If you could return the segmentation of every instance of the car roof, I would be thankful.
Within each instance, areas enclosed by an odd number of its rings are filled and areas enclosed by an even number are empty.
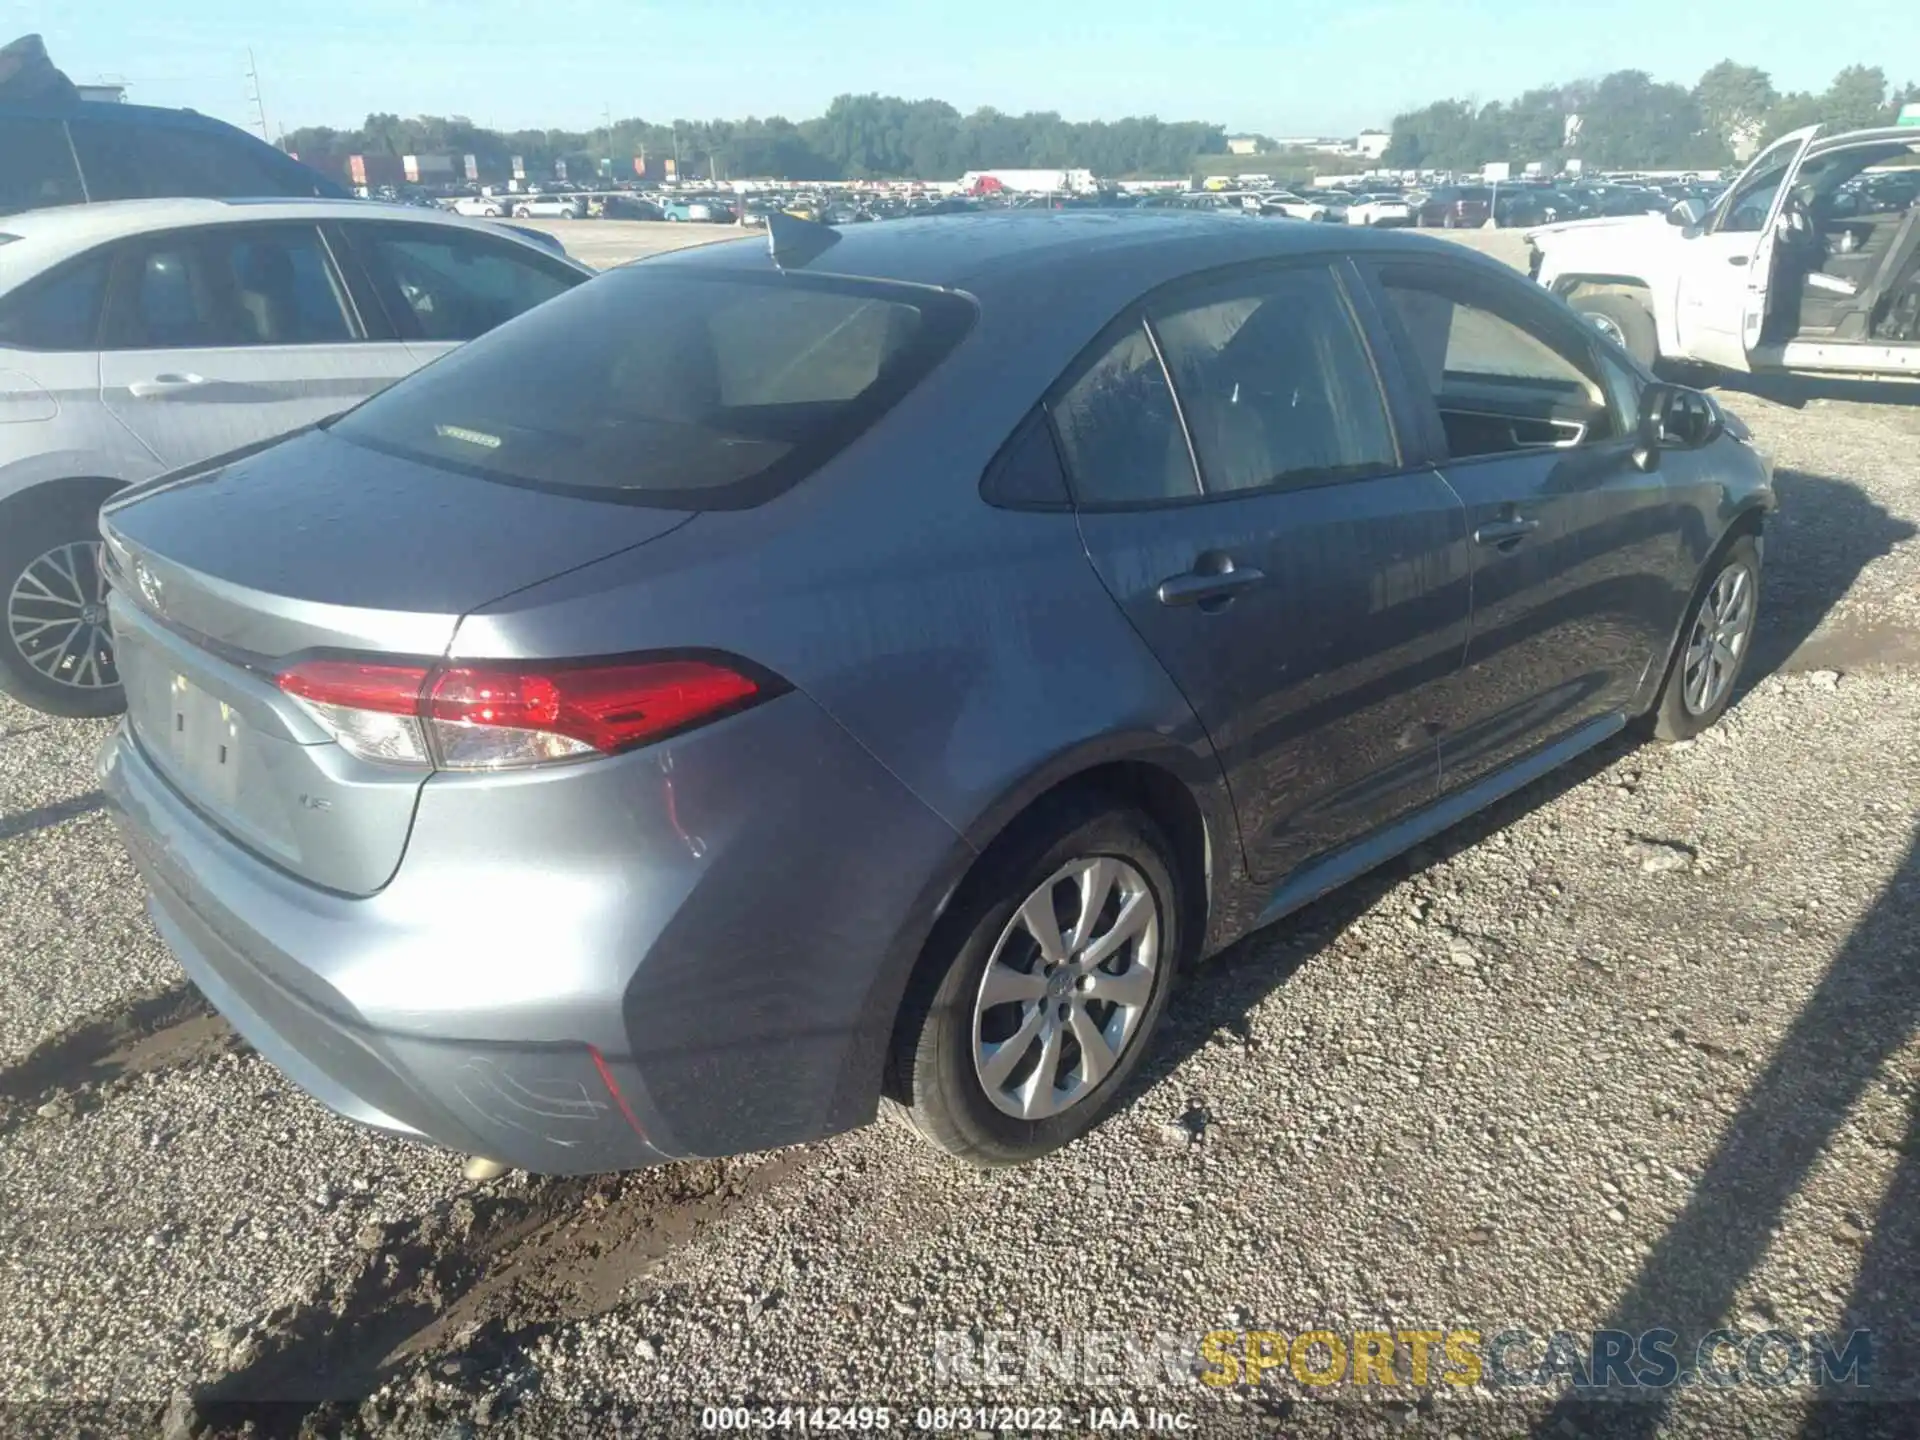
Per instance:
[[[1809,155],[1870,143],[1893,142],[1902,143],[1910,147],[1920,147],[1920,129],[1909,126],[1880,127],[1816,135],[1809,147]]]
[[[1158,209],[1018,210],[903,220],[840,229],[841,239],[806,267],[804,272],[889,280],[969,291],[986,302],[998,288],[1027,292],[1038,282],[1068,287],[1116,311],[1143,292],[1195,272],[1231,264],[1297,255],[1361,253],[1429,253],[1437,246],[1472,263],[1486,258],[1446,241],[1406,233]],[[672,251],[634,263],[650,267],[764,271],[772,265],[765,237]]]
[[[81,100],[34,100],[0,99],[0,118],[81,119],[93,122],[139,126],[167,126],[245,135],[245,131],[228,123],[192,110],[149,106],[128,102],[108,102]]]
[[[172,198],[112,201],[19,212],[0,217],[0,235],[13,237],[0,245],[0,294],[73,256],[113,241],[180,228],[274,221],[374,220],[457,227],[509,238],[552,255],[508,227],[458,216],[448,211],[368,201],[294,197],[252,199]]]
[[[192,110],[149,106],[132,103],[79,100],[29,101],[0,99],[0,120],[81,121],[88,125],[107,125],[149,130],[185,131],[212,136],[253,149],[260,156],[290,171],[303,172],[316,184],[327,187],[329,198],[350,198],[338,183],[268,142],[233,124]]]

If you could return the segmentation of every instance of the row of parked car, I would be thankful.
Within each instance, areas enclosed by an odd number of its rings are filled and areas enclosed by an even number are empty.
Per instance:
[[[1405,188],[1378,181],[1366,187],[1327,186],[1306,191],[1284,189],[1162,192],[1139,196],[1113,188],[1092,195],[884,196],[847,188],[800,187],[747,194],[550,188],[528,193],[463,193],[423,200],[469,216],[488,218],[623,219],[759,225],[773,209],[838,225],[921,215],[1020,208],[1181,209],[1228,212],[1377,227],[1477,228],[1491,222],[1503,227],[1527,227],[1577,219],[1665,213],[1679,200],[1692,197],[1708,207],[1724,187],[1710,182],[1633,183],[1520,181],[1502,185],[1458,184]]]
[[[1378,227],[1480,228],[1490,222],[1500,226],[1532,226],[1576,219],[1666,213],[1679,199],[1694,198],[1709,206],[1724,187],[1707,183],[1675,183],[1658,186],[1602,182],[1554,184],[1524,181],[1500,185],[1470,183],[1404,188],[1371,181],[1367,187],[1327,186],[1304,191],[1272,190],[1247,191],[1231,190],[1164,193],[1122,202],[1142,207],[1211,210]]]
[[[1581,219],[1667,213],[1677,201],[1692,198],[1709,207],[1725,187],[1711,182],[1678,182],[1657,186],[1640,184],[1517,182],[1503,185],[1455,184],[1439,186],[1412,196],[1419,225],[1443,228],[1476,228],[1490,222],[1503,227],[1524,227]]]

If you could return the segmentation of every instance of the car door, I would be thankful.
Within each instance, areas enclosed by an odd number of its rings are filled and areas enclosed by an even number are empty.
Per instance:
[[[424,363],[590,278],[558,258],[512,240],[462,226],[354,220],[338,225],[387,317],[418,363]]]
[[[1050,399],[1049,410],[1074,489],[1084,545],[1100,578],[1197,712],[1224,764],[1254,875],[1272,881],[1435,796],[1439,703],[1461,660],[1469,612],[1465,517],[1460,501],[1432,468],[1405,458],[1344,266],[1320,261],[1184,285],[1120,320]]]
[[[1760,153],[1709,216],[1701,232],[1680,241],[1675,316],[1683,355],[1740,372],[1750,369],[1750,352],[1760,344],[1781,219],[1796,176],[1818,128],[1814,126],[1792,132]]]
[[[17,466],[37,471],[43,450],[67,447],[48,443],[49,430],[17,428],[65,419],[60,437],[70,445],[77,429],[113,431],[102,448],[138,452],[136,447],[111,443],[125,437],[112,422],[98,423],[99,364],[98,331],[109,266],[108,258],[97,252],[56,266],[0,298],[0,496],[12,489],[10,470]],[[56,473],[36,473],[28,481],[67,478]]]
[[[276,222],[205,227],[146,236],[118,248],[103,335],[101,402],[169,468],[268,439],[337,414],[406,373],[416,362],[405,346],[367,329],[320,230],[312,224]]]
[[[1441,740],[1444,781],[1449,790],[1470,783],[1545,743],[1627,706],[1677,618],[1687,581],[1674,498],[1662,473],[1636,464],[1637,393],[1629,365],[1565,308],[1519,278],[1443,258],[1378,264],[1369,268],[1410,381],[1427,414],[1436,462],[1464,504],[1472,548],[1472,625]]]

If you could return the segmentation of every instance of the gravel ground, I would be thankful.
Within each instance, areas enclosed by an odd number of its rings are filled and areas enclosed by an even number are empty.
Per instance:
[[[1318,1433],[1650,1432],[1793,1433],[1796,1405],[1744,1395],[1594,1416],[1443,1394],[1418,1407],[1286,1408],[1282,1389],[1226,1398],[1193,1384],[1130,1388],[1084,1370],[1002,1388],[935,1371],[936,1348],[994,1333],[1195,1337],[1207,1330],[1597,1328],[1875,1329],[1882,1385],[1920,1398],[1920,851],[1920,466],[1920,408],[1749,390],[1723,394],[1776,455],[1785,510],[1770,539],[1757,679],[1721,727],[1684,748],[1615,744],[1191,976],[1129,1101],[1098,1131],[1048,1163],[988,1176],[955,1169],[891,1123],[813,1147],[596,1180],[464,1182],[449,1157],[365,1134],[321,1111],[233,1039],[184,982],[142,916],[135,884],[91,795],[96,726],[0,708],[0,1154],[0,1400],[165,1402],[190,1391],[220,1430],[223,1400],[294,1399],[285,1425],[391,1420],[452,1413],[532,1430],[587,1422],[581,1407],[736,1399],[1094,1401],[1124,1392],[1223,1425],[1228,1416]],[[1914,1411],[1869,1411],[1893,1435]]]

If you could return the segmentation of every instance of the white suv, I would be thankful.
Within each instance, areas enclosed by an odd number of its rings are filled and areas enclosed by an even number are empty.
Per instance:
[[[513,212],[517,218],[551,218],[577,220],[587,216],[588,198],[583,194],[539,194],[516,200]]]
[[[116,490],[330,417],[464,341],[587,279],[592,271],[504,228],[412,207],[329,200],[179,200],[134,200],[0,217],[0,689],[39,709],[62,715],[105,715],[121,707],[97,556],[97,507]]]
[[[1920,381],[1920,185],[1908,184],[1899,163],[1920,152],[1920,129],[1898,126],[1819,137],[1816,126],[1785,136],[1762,152],[1710,209],[1684,199],[1668,214],[1566,222],[1528,231],[1534,275],[1646,364],[1662,358],[1748,372],[1782,372],[1857,379]]]

